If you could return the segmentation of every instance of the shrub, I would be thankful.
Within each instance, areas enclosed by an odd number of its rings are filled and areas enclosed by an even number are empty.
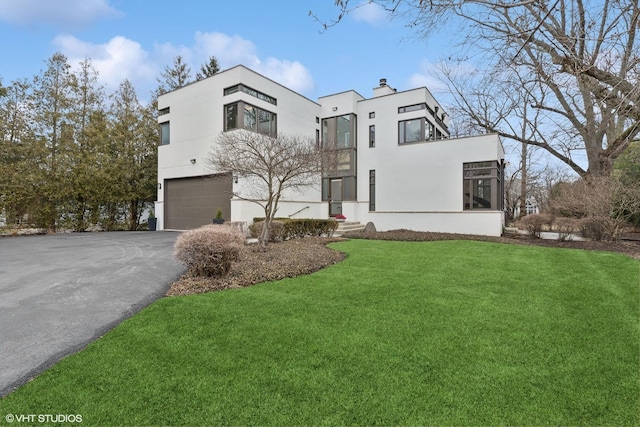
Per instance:
[[[547,227],[551,225],[553,219],[550,215],[541,213],[542,214],[531,214],[524,217],[518,220],[517,224],[518,228],[526,230],[530,236],[537,238],[541,238],[541,233],[545,227]]]
[[[192,230],[186,231],[178,237],[174,246],[174,255],[176,259],[185,265],[192,274],[209,277],[227,275],[233,262],[237,260],[241,249],[244,243],[244,235],[237,229],[227,225],[215,225],[211,224]]]
[[[571,240],[571,235],[579,230],[579,225],[577,220],[573,218],[560,217],[553,220],[553,227],[558,234],[558,240],[560,241]]]
[[[580,235],[588,239],[595,240],[605,240],[607,233],[606,233],[608,218],[604,217],[591,216],[586,218],[582,218],[578,223],[578,226],[580,230]]]
[[[306,236],[332,236],[335,231],[338,227],[338,222],[333,220],[323,219],[296,219],[285,222],[285,239],[294,238],[302,238]]]
[[[302,238],[306,236],[332,236],[335,231],[338,227],[337,221],[328,219],[286,219],[278,220],[274,219],[272,225],[270,232],[270,241],[272,242],[284,240],[288,240],[294,238]],[[257,221],[249,227],[252,237],[256,238],[261,235],[264,220],[261,218],[255,218]],[[274,223],[278,224],[274,227],[273,225]]]
[[[285,240],[284,224],[283,221],[274,219],[271,223],[269,231],[269,242],[275,242]],[[257,238],[261,236],[264,225],[264,221],[256,222],[249,227],[252,237]]]

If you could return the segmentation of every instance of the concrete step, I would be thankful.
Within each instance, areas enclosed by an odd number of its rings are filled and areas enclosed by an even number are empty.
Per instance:
[[[365,226],[359,222],[351,221],[342,221],[344,222],[339,222],[339,224],[338,228],[335,233],[340,235],[349,231],[357,231],[364,230]]]

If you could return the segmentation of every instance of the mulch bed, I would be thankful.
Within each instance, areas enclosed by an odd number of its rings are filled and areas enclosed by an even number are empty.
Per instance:
[[[167,293],[168,296],[182,295],[245,287],[260,283],[308,274],[337,263],[344,259],[344,254],[328,248],[326,244],[350,238],[408,241],[474,240],[510,244],[515,244],[574,249],[618,252],[633,258],[640,260],[640,244],[625,242],[575,241],[563,241],[532,238],[520,235],[499,237],[423,232],[404,230],[394,230],[385,232],[349,232],[342,238],[328,238],[310,237],[269,244],[267,251],[263,251],[259,245],[255,244],[245,246],[240,255],[239,261],[235,263],[228,276],[210,278],[193,276],[188,273],[175,282]]]
[[[344,259],[344,254],[326,247],[328,243],[343,240],[339,238],[329,238],[307,237],[303,239],[293,239],[288,241],[269,244],[266,251],[262,250],[259,244],[246,245],[241,252],[238,261],[234,263],[230,272],[227,277],[203,277],[193,276],[188,273],[175,282],[167,293],[169,296],[201,293],[218,290],[240,288],[268,281],[278,280],[312,273],[326,267],[337,263]]]

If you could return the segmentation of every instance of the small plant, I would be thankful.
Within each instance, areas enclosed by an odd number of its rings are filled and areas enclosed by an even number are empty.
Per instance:
[[[222,224],[224,223],[224,219],[222,209],[218,208],[216,212],[216,214],[213,220],[213,223],[216,224]]]
[[[237,228],[225,225],[207,225],[197,229],[186,231],[178,237],[174,246],[174,257],[188,268],[189,272],[195,275],[210,277],[227,275],[231,268],[233,262],[238,260],[240,251],[244,244],[244,236]]]
[[[335,219],[338,220],[346,220],[346,216],[342,214],[337,214],[336,216],[335,214]]]
[[[155,214],[153,209],[151,209],[149,213],[148,218],[151,219],[155,218]]]

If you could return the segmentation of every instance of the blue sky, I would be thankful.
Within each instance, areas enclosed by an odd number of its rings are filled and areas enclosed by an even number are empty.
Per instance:
[[[426,85],[442,103],[446,103],[443,88],[432,75],[433,66],[447,50],[446,38],[422,40],[399,20],[390,20],[380,7],[366,2],[338,25],[323,32],[321,25],[308,15],[310,10],[326,21],[337,16],[334,0],[247,0],[243,1],[147,0],[0,0],[0,36],[3,58],[0,68],[0,78],[5,86],[19,78],[30,79],[45,67],[45,61],[58,51],[66,55],[73,66],[86,57],[91,58],[103,84],[112,92],[125,77],[133,83],[141,100],[148,99],[150,91],[157,86],[156,78],[178,53],[184,57],[194,73],[212,55],[218,57],[222,70],[241,63],[315,100],[321,96],[352,89],[367,97],[371,97],[371,90],[383,76],[393,88],[403,90]]]

